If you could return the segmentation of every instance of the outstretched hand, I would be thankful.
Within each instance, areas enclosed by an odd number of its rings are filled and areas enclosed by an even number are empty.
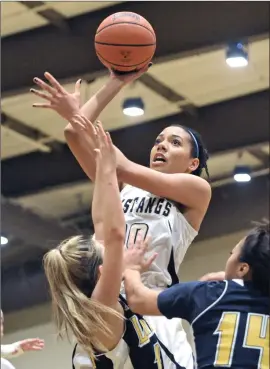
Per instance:
[[[153,255],[148,258],[144,257],[147,252],[148,247],[150,238],[146,238],[144,241],[139,231],[137,235],[135,243],[133,243],[129,242],[127,250],[125,251],[124,260],[124,265],[125,269],[130,269],[139,271],[141,273],[147,272],[150,266],[156,258],[158,254],[154,253]]]
[[[43,349],[44,347],[44,340],[38,338],[35,338],[31,339],[27,339],[20,341],[19,345],[21,349],[21,350],[26,351],[39,351]]]
[[[30,89],[31,92],[37,96],[47,101],[43,103],[34,103],[32,106],[36,108],[51,109],[55,111],[66,120],[69,121],[75,116],[73,115],[79,114],[80,106],[80,94],[81,78],[76,82],[74,92],[69,94],[60,83],[49,73],[45,71],[44,75],[49,83],[44,82],[44,81],[37,77],[33,78],[34,83],[43,90]]]

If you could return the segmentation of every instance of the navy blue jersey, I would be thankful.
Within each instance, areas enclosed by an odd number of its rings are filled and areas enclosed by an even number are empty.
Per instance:
[[[262,296],[259,291],[255,290],[250,282],[244,284],[242,280],[233,280],[231,281],[209,282],[196,282],[180,283],[162,292],[158,298],[158,305],[160,312],[168,318],[178,317],[185,319],[192,325],[195,340],[198,366],[199,369],[222,368],[245,369],[269,369],[269,318],[270,304],[269,297]]]
[[[173,355],[170,352],[159,340],[146,321],[141,315],[133,313],[122,296],[120,296],[119,301],[123,308],[125,319],[125,331],[121,340],[115,349],[107,353],[101,354],[97,354],[97,359],[94,364],[86,355],[83,358],[82,355],[76,359],[77,344],[75,347],[72,358],[73,364],[73,368],[83,368],[104,369],[126,368],[141,369],[165,369],[169,367],[175,369],[185,369],[175,362]]]

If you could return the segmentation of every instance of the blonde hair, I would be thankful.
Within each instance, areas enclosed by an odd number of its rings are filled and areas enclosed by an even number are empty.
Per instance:
[[[49,284],[52,300],[53,313],[59,337],[62,338],[66,335],[70,339],[70,332],[75,336],[78,342],[88,354],[91,360],[95,360],[95,350],[102,352],[108,351],[97,337],[97,333],[101,332],[106,336],[111,336],[112,332],[104,319],[108,313],[123,319],[121,315],[114,310],[90,298],[98,279],[98,268],[102,263],[103,248],[99,243],[91,238],[86,240],[78,235],[62,242],[57,248],[50,251],[44,256],[44,267],[46,276]]]

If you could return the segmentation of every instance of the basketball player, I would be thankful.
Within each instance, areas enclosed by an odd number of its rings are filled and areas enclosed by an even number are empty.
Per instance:
[[[208,369],[212,368],[255,369],[269,369],[269,323],[270,301],[269,297],[270,287],[269,267],[270,260],[269,225],[256,228],[237,244],[232,251],[225,268],[225,280],[221,281],[180,283],[162,292],[150,290],[141,283],[139,271],[141,265],[145,265],[144,256],[146,245],[140,244],[136,247],[132,247],[127,250],[126,258],[133,267],[125,272],[125,287],[129,305],[133,311],[141,314],[158,315],[164,314],[168,319],[175,317],[186,319],[193,327],[196,346],[198,368]]]
[[[94,192],[94,199],[99,205],[103,219],[103,231],[105,247],[93,239],[85,239],[78,236],[65,241],[57,248],[48,252],[44,258],[45,273],[48,280],[51,293],[56,325],[60,334],[72,332],[78,342],[73,355],[73,368],[120,369],[181,369],[171,356],[168,349],[160,345],[157,337],[142,316],[134,314],[127,305],[123,297],[119,295],[122,278],[125,234],[125,222],[116,175],[116,155],[109,135],[100,137],[96,157],[96,186]]]
[[[8,361],[5,359],[9,358],[13,358],[18,356],[28,351],[39,351],[43,349],[44,347],[44,340],[43,340],[36,338],[34,339],[27,339],[11,344],[5,345],[1,345],[1,369],[15,369],[13,365]],[[3,337],[4,333],[4,316],[2,310],[1,311],[1,338]]]
[[[130,162],[116,147],[118,180],[127,184],[121,192],[121,196],[126,224],[126,245],[136,241],[137,230],[142,230],[145,238],[151,234],[151,242],[149,246],[149,252],[157,252],[158,256],[151,268],[143,277],[144,284],[151,288],[164,289],[178,281],[177,273],[186,251],[196,236],[208,207],[211,196],[211,190],[209,184],[200,177],[203,169],[207,169],[208,154],[198,133],[185,127],[174,125],[163,130],[156,139],[151,152],[149,168]],[[50,73],[44,73],[51,86],[38,78],[34,78],[34,82],[48,93],[32,90],[37,96],[47,99],[49,103],[33,104],[37,107],[51,108],[70,122],[65,131],[67,142],[74,155],[90,179],[95,180],[95,169],[94,154],[96,131],[88,119],[93,122],[113,97],[129,82],[135,79],[146,70],[137,73],[119,77],[111,73],[109,81],[79,111],[79,91],[80,81],[76,82],[75,94],[68,94]],[[168,334],[163,335],[164,344],[168,346],[172,340],[175,344],[174,355],[181,366],[188,368],[193,368],[192,351],[182,327],[180,320],[170,321],[161,317],[150,322],[157,332],[167,330]],[[97,239],[102,240],[103,226],[101,217],[95,211],[93,218]],[[135,235],[135,239],[130,239],[131,235]]]

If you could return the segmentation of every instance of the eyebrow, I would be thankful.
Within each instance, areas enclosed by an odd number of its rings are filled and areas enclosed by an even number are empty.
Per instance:
[[[181,140],[182,141],[183,141],[182,137],[178,135],[174,134],[170,135],[174,138],[177,138]],[[160,137],[164,137],[164,134],[162,133],[158,135],[157,138]]]
[[[174,134],[172,134],[173,139],[174,138],[177,138],[181,140],[182,142],[182,137],[178,135]]]

